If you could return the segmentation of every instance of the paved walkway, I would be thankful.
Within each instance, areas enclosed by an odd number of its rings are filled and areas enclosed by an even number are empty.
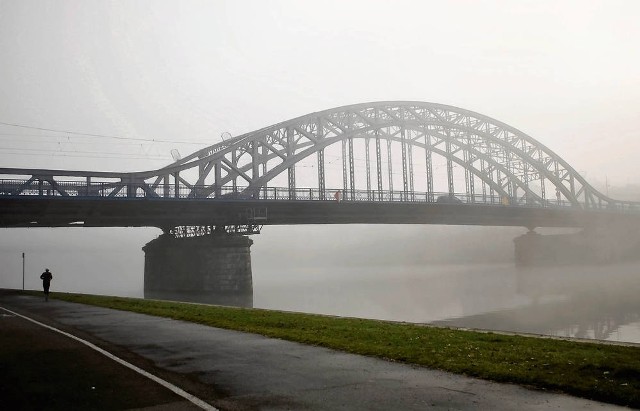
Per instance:
[[[67,331],[93,340],[97,344],[121,352],[150,372],[161,373],[166,379],[189,385],[185,389],[223,410],[426,410],[611,410],[624,408],[558,394],[529,390],[518,386],[494,383],[438,371],[366,357],[245,333],[220,329],[168,319],[52,300],[46,302],[34,297],[0,293],[0,306],[63,328]]]

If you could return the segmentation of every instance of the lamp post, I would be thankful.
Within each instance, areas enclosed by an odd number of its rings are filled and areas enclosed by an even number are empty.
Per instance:
[[[22,290],[26,289],[25,288],[25,254],[23,251],[22,256]]]

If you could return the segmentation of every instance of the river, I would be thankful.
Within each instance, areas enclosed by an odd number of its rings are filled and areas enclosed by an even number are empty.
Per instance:
[[[272,270],[263,270],[254,266],[254,307],[261,308],[420,323],[426,323],[491,330],[640,343],[640,263],[596,266],[571,266],[528,269],[517,269],[512,262],[500,264],[430,265],[319,268],[294,266]]]

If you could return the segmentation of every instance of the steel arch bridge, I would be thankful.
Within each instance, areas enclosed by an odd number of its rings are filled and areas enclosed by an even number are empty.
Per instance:
[[[563,159],[540,142],[513,127],[481,114],[455,107],[436,103],[402,101],[368,103],[346,106],[309,114],[214,144],[160,169],[149,171],[127,173],[0,168],[0,200],[30,197],[116,200],[138,198],[148,199],[223,200],[244,202],[326,200],[347,202],[452,203],[574,210],[597,210],[623,212],[640,210],[640,203],[615,200],[597,191]]]
[[[564,160],[540,142],[513,127],[475,112],[441,104],[417,102],[379,102],[346,106],[307,115],[252,132],[198,151],[168,167],[151,173],[141,173],[134,178],[141,189],[154,188],[161,183],[187,187],[192,197],[221,195],[223,187],[231,185],[236,189],[239,180],[246,187],[236,192],[245,197],[259,198],[262,191],[279,175],[286,172],[289,199],[296,198],[296,164],[311,156],[317,157],[317,179],[313,187],[318,189],[319,200],[327,198],[325,149],[340,143],[344,199],[358,200],[355,162],[357,155],[365,156],[366,174],[363,178],[368,200],[385,200],[383,193],[397,193],[402,200],[416,199],[415,181],[418,176],[414,168],[415,150],[424,156],[426,190],[424,200],[435,200],[433,159],[435,155],[446,159],[447,195],[462,195],[466,202],[491,201],[498,195],[500,199],[541,206],[565,203],[577,208],[623,208],[631,203],[612,199],[597,191]],[[402,187],[394,190],[393,149],[401,152]],[[460,165],[464,171],[464,189],[455,190],[454,165]],[[180,173],[197,168],[197,179],[189,181],[180,177]],[[354,150],[355,140],[364,140],[364,149]]]

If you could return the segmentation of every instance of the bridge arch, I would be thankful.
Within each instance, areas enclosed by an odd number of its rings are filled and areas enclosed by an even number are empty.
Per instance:
[[[595,190],[564,160],[537,140],[508,125],[484,115],[460,108],[435,103],[415,102],[378,102],[346,106],[313,113],[245,134],[200,150],[169,166],[154,172],[138,173],[137,178],[147,181],[169,181],[192,188],[191,195],[196,197],[220,194],[225,186],[242,186],[243,195],[255,197],[275,178],[286,172],[288,186],[293,196],[296,188],[296,164],[313,155],[317,156],[318,175],[316,187],[324,196],[327,189],[341,189],[347,195],[355,190],[353,141],[363,139],[368,148],[372,142],[376,149],[366,149],[367,187],[378,180],[373,190],[393,190],[390,177],[385,188],[380,182],[380,174],[386,172],[381,156],[381,142],[402,147],[402,189],[398,192],[412,192],[412,181],[415,177],[411,162],[411,150],[423,150],[427,169],[427,196],[433,193],[433,173],[429,172],[430,157],[435,154],[447,161],[448,193],[466,196],[472,201],[478,194],[475,190],[476,183],[482,185],[484,191],[521,202],[543,205],[557,201],[567,202],[576,207],[596,208],[615,205],[616,201]],[[335,144],[342,145],[343,187],[326,187],[324,150]],[[454,163],[465,170],[465,190],[455,190],[451,176]],[[190,178],[180,177],[192,170]]]

